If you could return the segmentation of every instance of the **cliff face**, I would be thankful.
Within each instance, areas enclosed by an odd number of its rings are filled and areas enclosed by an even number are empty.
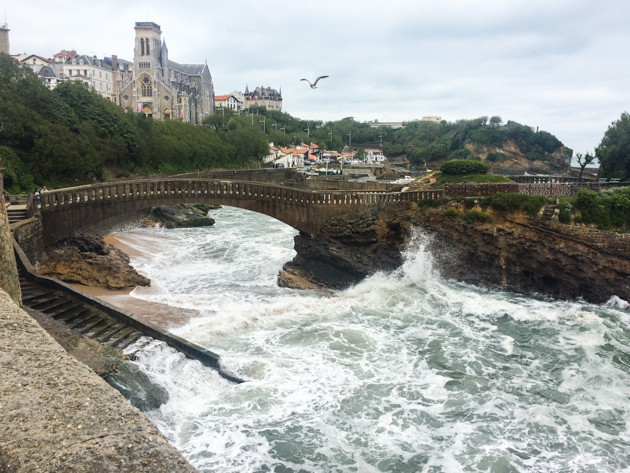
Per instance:
[[[444,209],[432,209],[424,212],[414,221],[432,235],[431,251],[443,276],[474,284],[485,285],[522,293],[564,299],[582,298],[588,301],[600,303],[615,295],[625,300],[630,300],[630,238],[626,235],[619,235],[583,227],[574,227],[546,221],[520,213],[487,212],[493,219],[486,223],[468,223],[460,218],[444,216]]]
[[[485,145],[477,143],[471,143],[464,145],[472,154],[490,166],[492,173],[501,174],[512,172],[517,172],[521,173],[525,171],[532,173],[549,174],[555,174],[564,172],[568,166],[569,160],[565,153],[565,148],[561,146],[558,149],[548,156],[549,160],[533,160],[523,153],[517,143],[513,140],[507,140],[499,146]],[[493,153],[498,153],[504,156],[504,160],[494,161],[487,160],[488,156]]]
[[[594,302],[603,302],[615,295],[625,300],[630,300],[630,239],[628,235],[619,235],[582,227],[575,227],[549,222],[521,213],[505,213],[486,211],[492,218],[489,222],[468,222],[457,216],[445,216],[446,207],[423,209],[413,203],[400,204],[362,215],[362,223],[358,224],[359,215],[344,219],[338,219],[325,227],[315,240],[302,235],[296,238],[296,258],[286,265],[278,280],[281,285],[304,287],[304,282],[334,288],[344,288],[379,270],[396,268],[402,261],[401,252],[408,240],[412,226],[418,227],[430,236],[430,250],[442,276],[478,285],[500,288],[526,294],[547,296],[563,299],[583,299]],[[462,213],[455,203],[449,209]],[[290,284],[300,280],[302,284]]]

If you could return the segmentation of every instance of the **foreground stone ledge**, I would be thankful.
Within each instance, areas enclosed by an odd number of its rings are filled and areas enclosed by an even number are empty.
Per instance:
[[[143,414],[90,369],[65,352],[37,322],[15,304],[5,292],[0,290],[0,413],[0,472],[142,472],[192,472],[196,471]]]

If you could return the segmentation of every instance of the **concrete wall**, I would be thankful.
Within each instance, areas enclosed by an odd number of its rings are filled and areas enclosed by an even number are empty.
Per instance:
[[[0,471],[23,473],[38,471],[47,472],[88,472],[117,473],[147,471],[167,473],[196,471],[148,420],[122,396],[89,368],[71,356],[32,318],[0,290],[0,398],[2,405],[0,420]]]
[[[21,304],[21,293],[17,269],[13,247],[9,222],[4,201],[4,199],[0,199],[0,289],[4,290],[17,304]],[[0,172],[0,181],[2,180],[2,176]]]
[[[34,217],[24,221],[14,224],[13,229],[13,237],[29,260],[33,266],[37,267],[45,247],[43,237],[43,227],[41,217],[39,214]]]

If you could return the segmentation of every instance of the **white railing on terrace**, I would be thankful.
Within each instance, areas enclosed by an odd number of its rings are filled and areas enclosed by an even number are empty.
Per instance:
[[[305,190],[265,184],[248,182],[205,180],[201,179],[193,180],[181,180],[151,181],[131,181],[83,186],[46,192],[41,195],[41,209],[45,211],[64,206],[104,202],[148,199],[148,200],[179,196],[191,199],[196,196],[229,198],[270,201],[288,203],[296,205],[342,205],[346,206],[369,205],[417,200],[436,199],[443,197],[443,190],[399,192],[315,191]]]

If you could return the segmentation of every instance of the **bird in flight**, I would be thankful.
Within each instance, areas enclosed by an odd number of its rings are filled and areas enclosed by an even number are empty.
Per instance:
[[[324,76],[320,76],[312,83],[307,79],[306,78],[302,78],[301,81],[307,81],[310,86],[313,89],[317,88],[317,84],[320,79],[323,79],[329,77],[328,75],[322,75]]]

